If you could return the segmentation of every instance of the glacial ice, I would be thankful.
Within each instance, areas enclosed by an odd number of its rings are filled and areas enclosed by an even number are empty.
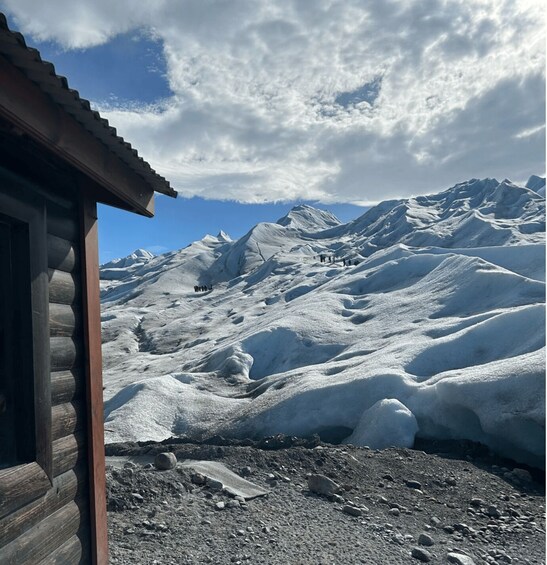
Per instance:
[[[377,402],[370,408],[364,411],[352,434],[345,439],[344,443],[360,446],[367,446],[373,449],[383,449],[391,446],[402,447],[413,447],[415,439],[415,435],[419,428],[416,419],[410,410],[398,400],[387,398]]]
[[[208,236],[182,250],[147,259],[141,266],[128,265],[115,281],[108,265],[102,293],[106,441],[161,440],[178,433],[199,438],[218,434],[234,437],[259,437],[279,433],[304,436],[313,434],[371,446],[412,445],[414,436],[478,440],[502,454],[533,465],[545,465],[545,198],[537,190],[494,179],[472,180],[435,195],[381,203],[349,224],[340,224],[333,217],[311,207],[297,207],[278,223],[259,223],[246,235],[233,243],[226,235]],[[212,293],[194,293],[195,284],[214,284]],[[334,258],[321,263],[319,255]]]

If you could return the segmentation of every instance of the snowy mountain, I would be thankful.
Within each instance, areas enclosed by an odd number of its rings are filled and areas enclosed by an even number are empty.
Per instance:
[[[325,439],[373,446],[412,445],[416,434],[426,437],[474,439],[521,461],[543,466],[545,422],[545,198],[533,190],[505,181],[471,179],[436,195],[380,203],[352,222],[341,224],[333,215],[300,205],[276,223],[260,223],[238,240],[208,236],[181,250],[152,258],[139,266],[118,267],[126,275],[108,282],[102,296],[107,441],[161,440],[173,435],[255,437],[281,433],[304,436],[317,433]],[[195,285],[213,289],[196,293]]]
[[[154,257],[154,254],[144,249],[138,249],[129,255],[123,258],[115,259],[105,264],[101,265],[101,279],[106,280],[115,280],[124,278],[128,276],[133,272],[144,265]]]
[[[340,222],[334,215],[327,211],[319,210],[308,205],[300,205],[295,207],[285,216],[277,221],[277,224],[287,227],[311,232],[315,232],[335,226],[340,225]]]
[[[532,175],[527,182],[525,186],[530,189],[544,197],[545,197],[545,189],[546,181],[545,177],[541,177],[534,175]]]

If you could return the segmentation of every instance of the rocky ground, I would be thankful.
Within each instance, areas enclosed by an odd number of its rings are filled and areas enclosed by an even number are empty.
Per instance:
[[[393,448],[381,451],[276,437],[253,444],[231,444],[219,438],[204,445],[182,441],[159,444],[122,444],[106,446],[110,548],[110,562],[148,564],[248,563],[253,564],[400,564],[425,562],[462,564],[539,564],[545,562],[545,500],[543,474],[500,460],[478,446],[460,443],[424,443],[414,450]],[[174,453],[179,462],[189,459],[218,461],[270,492],[265,496],[246,501],[231,497],[217,484],[178,464],[174,469],[159,471],[151,462],[156,454],[167,451]]]

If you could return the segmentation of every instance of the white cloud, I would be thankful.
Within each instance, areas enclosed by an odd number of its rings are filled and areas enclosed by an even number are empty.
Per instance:
[[[133,28],[147,28],[163,41],[169,82],[174,95],[163,108],[102,109],[114,125],[182,194],[254,202],[300,198],[333,201],[367,202],[439,189],[471,177],[497,176],[519,179],[545,170],[545,50],[543,2],[519,0],[378,0],[371,2],[353,0],[291,1],[200,0],[173,2],[166,0],[142,2],[65,0],[47,3],[32,0],[3,0],[4,9],[14,16],[21,30],[43,40],[52,38],[67,48],[94,46]],[[376,81],[381,85],[377,97],[342,105],[336,101],[352,99],[339,94],[357,92]]]

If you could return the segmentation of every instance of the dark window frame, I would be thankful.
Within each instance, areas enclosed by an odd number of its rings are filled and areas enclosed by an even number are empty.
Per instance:
[[[12,218],[18,223],[27,224],[29,256],[32,339],[28,345],[32,358],[32,371],[34,380],[35,460],[0,469],[0,517],[44,494],[52,486],[53,468],[51,422],[49,315],[46,206],[44,197],[28,183],[0,167],[0,214]],[[14,485],[18,477],[24,478],[26,485],[22,492],[14,492]]]

